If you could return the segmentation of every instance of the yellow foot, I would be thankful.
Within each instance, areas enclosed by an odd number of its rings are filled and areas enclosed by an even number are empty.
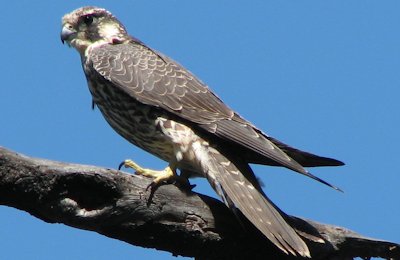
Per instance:
[[[176,169],[170,165],[165,168],[164,170],[158,171],[150,169],[144,168],[143,168],[131,160],[126,160],[120,164],[119,169],[121,169],[123,165],[126,168],[131,168],[135,170],[136,174],[142,175],[147,177],[151,177],[155,178],[152,182],[147,188],[152,188],[156,186],[157,186],[164,181],[168,181],[177,178]]]

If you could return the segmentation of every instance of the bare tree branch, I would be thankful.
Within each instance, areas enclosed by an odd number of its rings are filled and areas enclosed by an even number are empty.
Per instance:
[[[214,199],[174,185],[163,185],[152,194],[145,189],[151,180],[142,176],[132,175],[110,169],[31,158],[0,147],[0,204],[21,209],[49,223],[62,223],[77,228],[94,231],[106,236],[124,241],[134,245],[168,251],[175,255],[191,256],[197,259],[296,259],[280,252],[242,217],[240,222],[222,203]],[[314,259],[351,259],[355,257],[375,257],[400,259],[399,244],[367,238],[344,228],[319,223],[295,217],[288,217],[287,221],[299,231],[308,245]]]

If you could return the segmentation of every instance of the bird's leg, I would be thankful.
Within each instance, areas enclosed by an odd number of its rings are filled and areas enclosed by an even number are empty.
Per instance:
[[[163,182],[175,181],[181,187],[188,190],[192,190],[196,185],[191,185],[187,177],[177,175],[176,168],[175,164],[171,163],[163,170],[158,170],[160,171],[144,168],[133,161],[128,159],[124,161],[120,164],[119,168],[120,170],[123,166],[126,168],[130,168],[134,169],[136,174],[142,175],[148,177],[153,177],[154,179],[149,185],[146,189],[153,188],[159,186]]]
[[[160,171],[144,168],[142,167],[133,161],[128,159],[121,163],[119,169],[123,166],[127,168],[131,168],[134,169],[136,174],[142,175],[148,177],[153,177],[154,179],[151,184],[147,187],[147,189],[156,187],[165,181],[166,182],[170,180],[174,180],[179,178],[176,172],[176,168],[174,164],[170,163],[164,170],[158,170]]]

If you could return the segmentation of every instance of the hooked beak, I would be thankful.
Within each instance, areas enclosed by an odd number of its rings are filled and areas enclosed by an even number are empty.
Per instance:
[[[76,31],[66,24],[62,28],[60,36],[62,43],[67,42],[68,44],[72,36],[76,34]]]

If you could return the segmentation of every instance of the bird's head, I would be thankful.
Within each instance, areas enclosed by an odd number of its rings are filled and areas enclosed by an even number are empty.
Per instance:
[[[107,10],[100,8],[91,6],[87,6],[75,10],[70,13],[65,15],[62,19],[61,42],[66,42],[69,46],[73,46],[75,48],[83,55],[87,48],[93,44],[118,43],[123,42],[129,38],[123,25]]]

